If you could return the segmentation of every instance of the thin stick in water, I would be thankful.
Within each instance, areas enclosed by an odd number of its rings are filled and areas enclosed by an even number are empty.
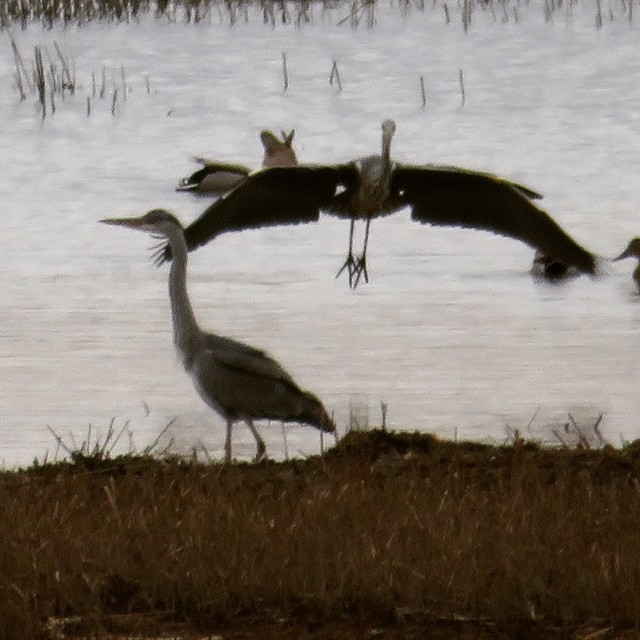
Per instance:
[[[284,446],[285,460],[289,462],[289,456],[288,443],[287,439],[285,423],[281,422],[282,433],[283,437]]]
[[[283,80],[284,86],[283,91],[287,91],[289,85],[288,74],[286,54],[283,50],[282,54],[283,74]]]
[[[121,65],[121,73],[122,85],[123,99],[126,103],[127,99],[127,89],[125,71],[124,65]]]
[[[333,85],[335,78],[339,91],[343,90],[341,82],[340,75],[337,63],[337,60],[334,59],[329,80],[330,85]]]
[[[459,69],[459,82],[461,94],[461,102],[462,106],[464,106],[466,102],[466,97],[464,84],[463,71],[462,69]]]
[[[422,102],[422,107],[426,107],[426,91],[424,79],[424,76],[421,75],[419,79],[420,83],[421,96]]]
[[[116,106],[118,93],[118,89],[114,89],[112,100],[111,113],[113,115],[115,115]]]

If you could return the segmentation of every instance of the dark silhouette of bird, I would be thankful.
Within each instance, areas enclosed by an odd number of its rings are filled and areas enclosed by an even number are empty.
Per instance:
[[[235,187],[253,171],[247,166],[213,161],[203,158],[197,157],[193,159],[203,165],[200,169],[180,181],[176,191],[188,191],[204,195],[219,194],[227,192]],[[291,130],[287,135],[283,130],[281,141],[271,131],[263,130],[260,135],[264,150],[262,168],[297,166],[298,162],[292,144],[295,131]]]
[[[232,458],[231,438],[233,423],[244,420],[254,436],[257,446],[256,460],[265,455],[265,445],[254,425],[254,421],[264,419],[307,424],[326,432],[335,432],[335,425],[319,399],[309,392],[301,389],[287,371],[265,352],[229,338],[202,331],[197,322],[187,291],[187,249],[181,223],[166,210],[157,209],[137,218],[117,218],[105,219],[100,222],[145,231],[155,236],[161,235],[167,239],[172,250],[173,260],[169,274],[169,294],[172,314],[174,343],[185,370],[189,373],[201,398],[226,420],[225,461],[230,462]]]
[[[579,276],[581,272],[577,268],[557,259],[544,254],[538,250],[534,255],[531,272],[534,277],[546,280],[552,282],[559,282],[574,277]]]
[[[396,127],[394,120],[385,120],[382,125],[382,153],[338,165],[304,165],[260,170],[247,177],[238,187],[211,205],[184,230],[188,249],[193,250],[223,233],[267,226],[318,221],[321,210],[351,221],[348,255],[337,275],[348,268],[350,286],[356,287],[362,275],[368,281],[366,255],[370,223],[373,218],[389,215],[405,207],[410,208],[412,220],[425,224],[464,227],[485,230],[520,240],[547,255],[587,273],[596,272],[596,257],[568,235],[554,219],[533,203],[541,195],[527,187],[490,174],[447,166],[426,165],[420,166],[395,163],[390,158],[390,146]],[[354,222],[357,218],[366,220],[366,227],[362,252],[357,258],[353,252]],[[170,246],[157,248],[155,259],[158,264],[171,258]]]
[[[631,257],[634,257],[638,259],[638,263],[633,272],[632,277],[638,287],[640,292],[640,237],[634,237],[629,243],[624,251],[613,260],[617,261]]]

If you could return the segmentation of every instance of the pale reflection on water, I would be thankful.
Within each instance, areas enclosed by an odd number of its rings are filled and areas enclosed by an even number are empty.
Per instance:
[[[382,13],[376,30],[352,32],[326,21],[304,28],[264,29],[258,22],[232,29],[216,25],[103,25],[52,33],[35,30],[14,34],[25,55],[33,44],[58,41],[85,80],[103,65],[126,66],[131,93],[114,118],[107,105],[97,103],[87,119],[82,95],[42,122],[32,103],[20,103],[12,86],[10,55],[0,59],[0,107],[3,116],[0,192],[3,202],[0,350],[2,356],[0,454],[7,464],[23,463],[55,446],[46,426],[82,441],[90,424],[104,432],[114,416],[118,426],[129,420],[135,443],[144,448],[173,417],[171,432],[179,449],[202,445],[219,456],[223,441],[222,421],[200,401],[173,354],[165,269],[151,266],[147,250],[153,242],[139,233],[99,225],[96,220],[109,215],[138,215],[159,204],[174,210],[185,222],[193,218],[207,203],[172,190],[179,177],[191,171],[190,153],[257,165],[260,128],[295,129],[300,160],[331,163],[378,150],[380,120],[394,116],[399,124],[394,156],[406,162],[440,162],[496,171],[544,192],[544,206],[577,238],[598,253],[615,256],[640,229],[636,213],[640,184],[634,178],[640,139],[635,26],[596,33],[592,26],[552,27],[533,19],[505,27],[480,22],[468,37],[425,14],[407,21]],[[432,431],[447,437],[503,439],[509,426],[544,439],[571,414],[586,427],[604,412],[603,432],[615,444],[639,436],[639,299],[630,280],[631,264],[614,265],[601,279],[580,278],[559,286],[534,281],[528,273],[533,253],[521,244],[477,232],[419,227],[404,212],[373,224],[369,259],[371,282],[354,292],[333,276],[344,258],[349,224],[325,216],[319,224],[228,234],[191,256],[190,289],[200,323],[206,328],[268,349],[300,383],[321,397],[344,431],[352,413],[362,422],[380,424],[380,403],[387,404],[389,426]],[[289,453],[318,451],[318,434],[308,427],[287,428]],[[281,425],[261,426],[271,454],[284,455]],[[340,94],[325,82],[334,54],[340,58],[344,90]],[[249,456],[255,447],[244,425],[236,427],[236,453]],[[287,94],[281,91],[280,67],[282,50],[287,51],[292,80]],[[420,109],[416,73],[426,73],[430,104]],[[465,70],[467,103],[461,110],[456,82],[458,67]],[[0,34],[4,52],[10,51],[6,34]],[[144,76],[149,75],[152,93],[144,91]]]

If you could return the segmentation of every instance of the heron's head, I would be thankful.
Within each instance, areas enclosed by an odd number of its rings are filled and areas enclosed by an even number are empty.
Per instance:
[[[140,217],[134,218],[110,218],[99,220],[105,224],[120,226],[141,230],[156,235],[162,235],[167,236],[177,228],[182,229],[182,226],[176,217],[168,211],[161,209],[154,209]]]
[[[392,119],[385,119],[381,126],[383,133],[386,137],[392,137],[396,130],[396,122]]]
[[[640,237],[634,237],[630,242],[625,250],[617,257],[612,260],[616,261],[621,260],[625,258],[632,257],[636,257],[640,259]]]
[[[282,140],[279,140],[271,131],[263,130],[260,135],[264,150],[263,167],[267,168],[289,166],[297,166],[298,162],[295,152],[292,147],[292,141],[296,130],[292,130],[289,134],[282,133]]]

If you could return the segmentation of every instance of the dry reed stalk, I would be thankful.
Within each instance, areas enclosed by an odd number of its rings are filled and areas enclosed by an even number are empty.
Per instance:
[[[283,51],[282,54],[283,81],[283,91],[285,92],[288,90],[289,82],[287,64],[286,52]]]
[[[118,94],[118,90],[119,89],[115,88],[112,95],[111,112],[112,116],[115,116],[116,108]]]
[[[219,621],[268,610],[308,612],[320,619],[359,613],[392,616],[400,610],[436,618],[531,620],[535,618],[576,624],[600,617],[615,625],[638,619],[640,576],[637,515],[640,511],[640,458],[634,448],[623,451],[545,450],[526,443],[511,447],[446,443],[427,435],[354,431],[322,458],[256,465],[203,465],[148,459],[132,459],[95,472],[68,465],[0,475],[0,535],[5,542],[0,551],[0,637],[30,638],[41,621],[60,611],[100,623],[108,613],[166,611],[214,632]]]
[[[336,58],[333,62],[329,80],[329,84],[333,86],[334,78],[337,85],[339,91],[342,91],[342,85],[339,71]]]
[[[122,89],[123,99],[125,103],[127,100],[127,86],[124,65],[121,65],[121,77]]]
[[[35,63],[34,76],[34,83],[37,89],[38,99],[42,108],[42,118],[44,119],[46,115],[46,94],[45,75],[42,57],[42,51],[40,47],[36,46],[34,49],[34,59]]]
[[[458,77],[461,96],[461,104],[464,108],[466,101],[466,97],[464,83],[463,70],[459,69]]]
[[[56,41],[54,41],[54,47],[62,66],[61,79],[61,84],[63,88],[69,90],[73,94],[75,91],[75,74],[72,74],[69,64]]]
[[[423,109],[426,105],[426,90],[425,86],[424,77],[422,74],[419,79],[420,84],[420,88],[422,105]]]

